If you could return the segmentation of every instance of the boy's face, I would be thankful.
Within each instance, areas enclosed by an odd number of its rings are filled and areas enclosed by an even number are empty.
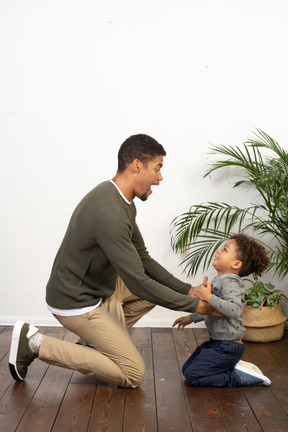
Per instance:
[[[217,250],[215,257],[212,264],[217,271],[219,277],[221,274],[228,273],[239,274],[240,270],[242,266],[242,262],[237,258],[237,242],[233,239],[228,239],[225,243],[221,248]]]

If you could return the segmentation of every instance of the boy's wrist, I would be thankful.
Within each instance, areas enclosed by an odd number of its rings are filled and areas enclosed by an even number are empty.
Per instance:
[[[210,294],[208,295],[206,300],[207,302],[208,303],[209,303],[213,295],[212,293],[208,293]]]

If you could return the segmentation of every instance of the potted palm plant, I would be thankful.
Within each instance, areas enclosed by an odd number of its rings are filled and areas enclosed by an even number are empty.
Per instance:
[[[195,276],[200,266],[206,270],[220,245],[235,232],[246,231],[253,232],[270,252],[270,265],[268,269],[274,269],[274,275],[282,278],[288,274],[288,153],[272,138],[262,130],[257,129],[252,138],[243,143],[243,147],[233,146],[215,145],[210,148],[210,154],[217,155],[219,159],[209,164],[204,177],[210,176],[214,171],[233,167],[233,174],[238,174],[239,178],[233,184],[234,188],[246,187],[255,192],[255,202],[244,209],[222,202],[209,202],[192,205],[188,212],[176,217],[172,222],[171,237],[172,247],[175,252],[185,254],[182,263],[184,270],[189,276]]]

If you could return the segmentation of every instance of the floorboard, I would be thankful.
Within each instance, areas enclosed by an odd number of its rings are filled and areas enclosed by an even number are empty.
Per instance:
[[[179,333],[176,329],[164,328],[136,328],[131,330],[131,335],[146,364],[146,377],[142,385],[136,389],[124,389],[104,383],[78,372],[51,366],[37,359],[29,369],[26,380],[22,382],[15,382],[9,373],[8,364],[12,327],[0,326],[0,432],[187,432],[288,432],[288,330],[281,341],[261,344],[245,342],[245,351],[243,359],[254,362],[272,381],[272,386],[229,389],[223,388],[195,388],[187,386],[181,372],[182,365],[197,346],[209,338],[207,330],[200,328],[191,328]],[[54,328],[44,328],[40,331],[50,336],[73,342],[77,340],[76,336],[60,327]]]

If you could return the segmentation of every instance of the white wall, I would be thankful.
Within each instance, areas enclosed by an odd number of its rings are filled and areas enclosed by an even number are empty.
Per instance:
[[[220,200],[241,205],[249,204],[250,194],[235,192],[227,182],[203,178],[209,144],[240,145],[257,126],[274,137],[287,149],[287,79],[288,73],[287,50],[287,2],[283,0],[201,0],[102,0],[0,0],[0,70],[1,232],[0,324],[10,324],[21,318],[36,324],[56,324],[45,306],[45,287],[55,255],[74,207],[83,196],[98,183],[113,176],[117,165],[116,157],[119,146],[131,134],[144,132],[151,135],[163,144],[167,152],[163,172],[164,180],[145,204],[137,200],[138,222],[152,256],[177,276],[184,278],[179,267],[180,257],[173,254],[170,244],[169,226],[173,218],[188,209],[189,205],[212,200]],[[178,314],[158,307],[142,321],[141,325],[170,325]],[[200,272],[194,282],[200,282],[203,276]],[[286,289],[287,280],[281,284]]]

